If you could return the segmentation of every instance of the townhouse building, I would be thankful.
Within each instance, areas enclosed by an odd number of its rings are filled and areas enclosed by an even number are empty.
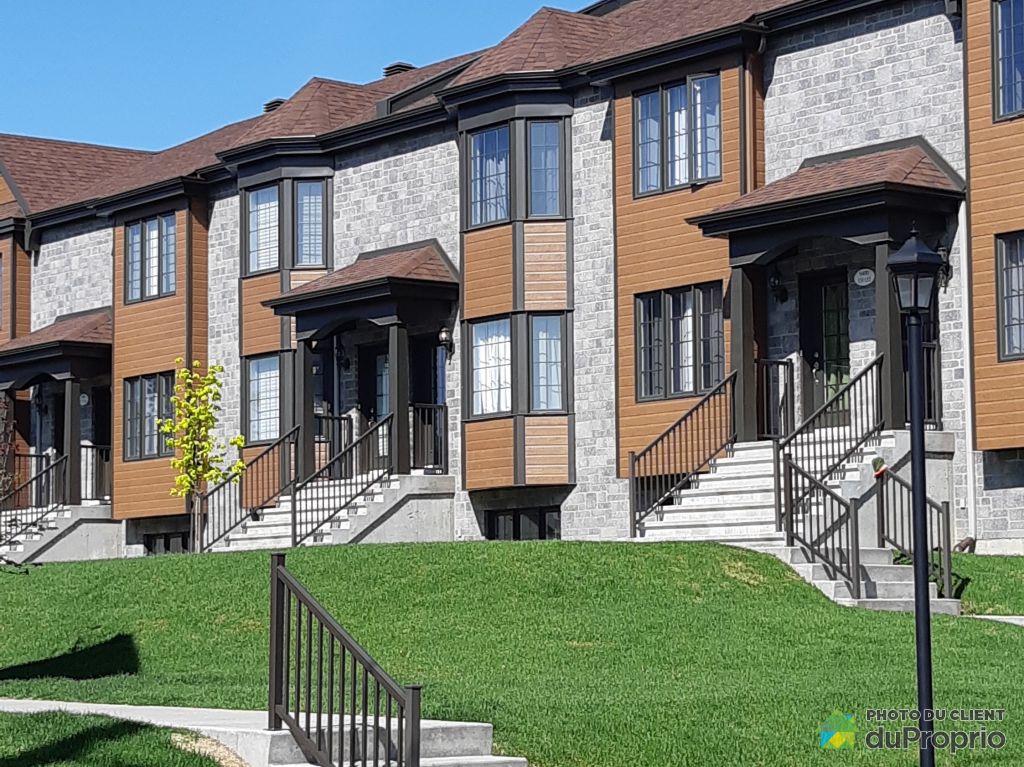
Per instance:
[[[1024,162],[1024,0],[736,1],[602,0],[575,13],[544,8],[492,48],[419,67],[395,63],[376,81],[361,85],[314,78],[289,98],[269,100],[261,114],[163,151],[148,152],[0,135],[0,386],[6,394],[6,542],[11,551],[56,558],[373,540],[705,538],[746,543],[775,540],[812,496],[851,499],[850,465],[870,454],[905,463],[906,392],[904,327],[885,267],[891,255],[914,236],[944,257],[941,285],[925,329],[930,496],[951,510],[950,538],[975,537],[983,551],[1024,549],[1024,190],[1015,166]],[[249,468],[239,483],[209,488],[196,516],[168,492],[174,480],[158,419],[167,417],[178,357],[225,368],[218,436],[244,435]],[[795,491],[782,476],[790,458],[799,481]]]

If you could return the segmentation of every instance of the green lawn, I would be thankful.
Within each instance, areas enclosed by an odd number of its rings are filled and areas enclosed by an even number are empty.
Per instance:
[[[954,554],[953,571],[957,576],[969,578],[962,592],[962,605],[964,612],[971,614],[1024,615],[1024,556],[983,556],[968,554]]]
[[[287,565],[398,680],[424,683],[423,710],[428,717],[492,721],[500,750],[526,756],[534,767],[588,767],[720,765],[916,765],[913,753],[819,752],[816,730],[834,709],[861,715],[866,708],[913,707],[915,699],[913,616],[838,608],[770,557],[714,545],[512,544],[483,543],[319,548],[290,552]],[[266,702],[268,555],[256,553],[43,566],[24,575],[0,575],[0,695],[114,702],[261,708]],[[1018,627],[938,616],[934,623],[937,706],[1007,708],[1007,746],[1001,753],[958,754],[955,765],[1024,764],[1024,631]],[[11,668],[72,652],[55,661]]]
[[[92,716],[85,717],[59,713],[29,715],[0,714],[0,764],[4,767],[71,767],[136,767],[216,767],[217,763],[206,757],[183,751],[171,743],[172,732],[139,724]]]

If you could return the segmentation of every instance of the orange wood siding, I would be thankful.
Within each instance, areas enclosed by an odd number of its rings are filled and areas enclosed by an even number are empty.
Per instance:
[[[13,336],[13,330],[10,318],[10,304],[14,280],[11,274],[11,267],[14,257],[15,245],[13,235],[0,238],[0,274],[3,278],[0,282],[0,340],[10,340]],[[0,184],[4,183],[0,178]]]
[[[270,309],[261,305],[263,301],[281,294],[281,275],[277,272],[242,279],[241,293],[242,331],[241,354],[245,356],[273,352],[281,349],[281,321]]]
[[[524,227],[524,296],[525,308],[529,311],[564,310],[567,306],[567,231],[565,222],[526,223]]]
[[[1024,119],[994,122],[992,50],[992,1],[988,0],[969,0],[965,5],[967,59],[968,133],[970,168],[970,222],[972,301],[972,325],[977,449],[992,450],[1024,447],[1024,361],[1000,362],[998,358],[999,333],[997,313],[997,235],[1024,230]]]
[[[15,321],[16,325],[12,335],[23,336],[31,332],[31,278],[32,262],[31,255],[15,241],[13,265],[16,271],[14,287],[13,288],[16,293],[16,314]],[[4,320],[6,330],[9,323],[9,312]]]
[[[463,318],[468,319],[511,312],[513,300],[513,238],[511,225],[504,225],[465,233],[463,244],[463,268],[464,290]]]
[[[188,231],[186,210],[182,209],[176,212],[176,291],[174,295],[130,304],[124,303],[125,229],[118,225],[114,231],[114,340],[112,350],[113,470],[114,518],[118,519],[180,514],[184,512],[183,500],[169,495],[175,476],[167,457],[128,461],[123,458],[124,434],[124,379],[141,375],[172,371],[176,368],[175,359],[186,354],[186,247]]]
[[[628,452],[641,450],[697,402],[698,398],[637,402],[635,385],[634,296],[646,292],[721,280],[724,297],[729,287],[728,241],[704,238],[699,229],[686,223],[686,218],[709,211],[740,196],[740,78],[735,62],[723,65],[721,72],[722,110],[722,179],[693,189],[687,188],[635,199],[633,191],[633,94],[624,88],[617,94],[615,106],[615,181],[618,324],[618,426],[620,443],[619,474],[625,477]],[[726,321],[726,356],[728,360],[729,329]]]
[[[192,290],[191,307],[191,335],[192,357],[200,361],[205,366],[208,362],[209,317],[208,312],[208,207],[205,199],[193,198],[190,205],[191,253],[192,262],[191,275]]]
[[[510,417],[485,421],[469,422],[464,424],[465,436],[466,490],[474,490],[508,487],[514,484],[514,474],[513,419]]]
[[[525,419],[525,479],[527,485],[543,485],[564,484],[569,481],[569,456],[568,451],[569,425],[567,416],[530,416]]]

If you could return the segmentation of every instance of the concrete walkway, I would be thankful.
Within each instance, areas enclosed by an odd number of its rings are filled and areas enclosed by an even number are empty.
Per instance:
[[[1024,616],[991,615],[973,615],[972,617],[992,621],[1005,623],[1024,627]]]

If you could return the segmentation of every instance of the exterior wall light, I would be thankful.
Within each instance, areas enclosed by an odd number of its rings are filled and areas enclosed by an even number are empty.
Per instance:
[[[439,343],[446,351],[449,356],[453,355],[454,347],[452,332],[447,326],[442,326],[438,334],[438,339]]]
[[[782,283],[782,278],[776,265],[768,277],[768,287],[778,303],[782,304],[788,302],[788,291]]]

